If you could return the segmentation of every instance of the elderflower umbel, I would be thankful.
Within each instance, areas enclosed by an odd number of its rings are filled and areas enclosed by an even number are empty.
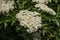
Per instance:
[[[42,4],[36,4],[35,7],[38,7],[43,11],[53,15],[56,15],[56,12],[52,9],[47,6],[48,5]]]
[[[38,8],[43,11],[53,15],[56,15],[56,13],[53,9],[49,8],[46,4],[49,4],[47,3],[53,1],[51,0],[32,0],[33,2],[37,2],[39,3],[34,6],[37,8]]]
[[[4,0],[0,0],[0,12],[4,12],[2,13],[7,12],[8,14],[9,10],[15,9],[14,8],[13,4],[14,6],[14,1],[9,1],[11,0],[8,1]]]
[[[37,31],[38,28],[41,28],[42,24],[41,26],[41,17],[37,16],[40,14],[37,12],[33,12],[26,10],[21,10],[20,12],[16,14],[16,17],[20,23],[20,25],[26,27],[24,28],[28,28],[27,31],[28,32],[30,33],[33,32]]]
[[[49,4],[47,3],[52,1],[50,0],[32,0],[33,2],[37,2],[41,4]]]

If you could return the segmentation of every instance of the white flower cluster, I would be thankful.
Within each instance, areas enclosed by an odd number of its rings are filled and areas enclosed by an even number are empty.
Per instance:
[[[41,28],[42,24],[41,26],[41,17],[37,16],[40,14],[37,12],[33,12],[26,10],[21,10],[17,15],[16,13],[16,17],[20,23],[20,25],[26,27],[24,28],[28,28],[27,31],[27,32],[31,33],[37,31],[38,28]]]
[[[50,0],[31,0],[34,2],[39,2],[41,4],[49,4],[47,3],[52,1]]]
[[[36,4],[35,7],[39,7],[39,9],[41,9],[43,11],[53,15],[56,15],[56,12],[52,9],[47,6],[48,5],[42,4]]]
[[[9,1],[11,0],[8,1],[4,0],[0,0],[0,12],[4,12],[2,13],[7,12],[8,14],[9,10],[15,9],[14,8],[13,4],[14,6],[14,1]]]
[[[31,0],[34,2],[40,2],[34,6],[37,8],[38,8],[43,11],[53,15],[56,15],[56,13],[53,9],[49,8],[46,4],[49,4],[47,3],[52,1],[50,0]]]

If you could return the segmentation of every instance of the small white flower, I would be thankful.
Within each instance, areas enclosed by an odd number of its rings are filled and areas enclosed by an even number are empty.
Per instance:
[[[40,14],[37,12],[33,12],[26,10],[21,10],[17,15],[16,13],[16,17],[20,23],[20,25],[26,27],[24,28],[28,28],[27,31],[27,32],[31,32],[29,33],[37,31],[38,28],[41,28],[42,24],[41,26],[41,17],[37,16]]]
[[[37,4],[34,6],[39,8],[40,6],[40,4]]]
[[[9,10],[13,10],[14,8],[13,4],[14,6],[14,1],[9,1],[11,0],[7,1],[1,0],[0,3],[0,12],[4,12],[2,13],[7,12],[8,14]]]

